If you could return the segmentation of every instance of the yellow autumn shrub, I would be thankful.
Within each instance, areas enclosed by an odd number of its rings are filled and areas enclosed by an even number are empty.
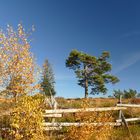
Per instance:
[[[11,130],[10,137],[11,137],[15,140],[38,140],[38,139],[42,140],[46,139],[43,133],[43,128],[42,124],[43,120],[42,109],[43,98],[40,94],[33,96],[26,96],[26,95],[20,98],[14,109],[12,115],[11,113],[10,122]]]

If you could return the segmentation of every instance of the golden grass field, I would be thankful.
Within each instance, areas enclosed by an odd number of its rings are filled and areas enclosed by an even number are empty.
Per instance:
[[[86,127],[88,126],[80,128],[74,127],[66,128],[65,126],[62,130],[58,131],[54,131],[49,139],[52,140],[102,140],[132,140],[129,136],[128,130],[123,126],[119,127],[109,128],[102,127],[102,129],[100,128],[94,128],[90,126]],[[58,108],[82,108],[84,104],[88,107],[111,107],[116,106],[117,102],[118,104],[118,99],[110,98],[96,98],[80,99],[81,98],[75,99],[66,99],[61,97],[57,97],[56,99],[58,103]],[[96,120],[97,122],[100,118],[103,121],[114,121],[118,119],[119,113],[118,111],[109,111],[111,112],[100,114],[94,113],[68,114],[63,115],[63,118],[59,118],[54,121],[61,122],[71,122],[88,121],[88,122]],[[133,140],[140,140],[140,122],[132,122],[130,123],[129,124],[129,128],[132,135]],[[140,117],[140,109],[138,108],[129,108],[128,110],[124,111],[123,112],[125,117],[128,118],[136,117]],[[6,112],[10,111],[12,105],[11,104],[10,100],[0,99],[0,113]],[[123,99],[122,102],[125,103],[139,103],[138,100],[136,101],[133,99]],[[1,140],[8,140],[6,139],[0,139]],[[104,136],[108,135],[107,136],[107,137]],[[100,117],[99,119],[97,118]],[[91,118],[90,120],[88,119]],[[99,133],[98,135],[96,134]],[[94,135],[90,135],[91,134],[92,134]]]

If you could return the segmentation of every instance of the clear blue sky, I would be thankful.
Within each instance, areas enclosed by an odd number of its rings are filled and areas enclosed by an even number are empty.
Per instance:
[[[25,28],[25,29],[29,29],[33,25],[35,25],[35,31],[32,36],[33,40],[32,45],[32,50],[35,55],[37,59],[37,63],[41,66],[47,57],[52,65],[55,75],[57,96],[72,97],[84,97],[84,92],[83,88],[79,87],[73,71],[65,68],[65,60],[69,54],[72,49],[78,49],[79,51],[83,51],[92,55],[98,56],[104,51],[108,51],[111,53],[111,57],[110,61],[113,66],[113,70],[112,73],[117,75],[120,79],[119,83],[115,85],[108,85],[108,95],[112,94],[112,89],[127,89],[132,88],[140,91],[140,0],[0,0],[0,27],[5,28],[7,24],[9,24],[16,27],[19,22],[22,22]]]

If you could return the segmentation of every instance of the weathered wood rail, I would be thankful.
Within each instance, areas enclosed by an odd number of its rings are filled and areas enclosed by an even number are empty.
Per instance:
[[[126,121],[126,122],[139,121],[140,121],[140,117],[138,118],[129,118],[125,119]],[[120,119],[118,120],[115,121],[117,122],[122,122],[122,120]]]
[[[128,107],[135,108],[133,107],[140,108],[140,105],[138,104],[117,104],[118,107]]]
[[[72,126],[79,126],[77,127],[85,125],[89,125],[89,123],[73,122],[75,123],[71,122],[62,122],[58,123],[58,122],[53,123],[45,122],[47,123],[43,123],[44,128],[46,125],[48,127],[49,126],[53,127],[52,126],[56,127],[60,127],[65,126],[65,127]],[[90,125],[99,126],[105,125],[116,126],[120,126],[121,124],[121,122],[109,122],[101,123],[103,122],[99,123],[90,123]]]
[[[101,108],[97,107],[99,108],[88,108],[74,109],[62,109],[50,110],[46,110],[45,113],[50,114],[56,114],[59,113],[57,114],[62,113],[71,113],[86,112],[96,112],[111,111],[121,110],[125,110],[128,108],[124,107],[99,107]]]

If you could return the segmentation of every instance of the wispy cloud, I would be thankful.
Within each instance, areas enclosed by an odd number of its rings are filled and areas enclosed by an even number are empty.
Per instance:
[[[132,66],[139,61],[140,61],[140,52],[134,52],[136,53],[132,53],[128,55],[127,55],[122,59],[124,60],[120,60],[120,64],[115,68],[117,69],[113,70],[113,73],[116,74]],[[55,79],[58,81],[62,81],[73,80],[75,78],[76,78],[74,73],[70,74],[65,74],[67,73],[64,74],[60,73],[55,75]]]
[[[127,33],[126,33],[122,35],[121,34],[121,38],[125,38],[135,36],[140,35],[140,31],[132,31]]]
[[[127,56],[124,60],[123,62],[122,60],[122,62],[119,66],[114,72],[115,74],[120,72],[128,68],[129,67],[130,67],[139,61],[140,61],[140,52],[136,52],[138,53],[134,53],[129,56]]]

